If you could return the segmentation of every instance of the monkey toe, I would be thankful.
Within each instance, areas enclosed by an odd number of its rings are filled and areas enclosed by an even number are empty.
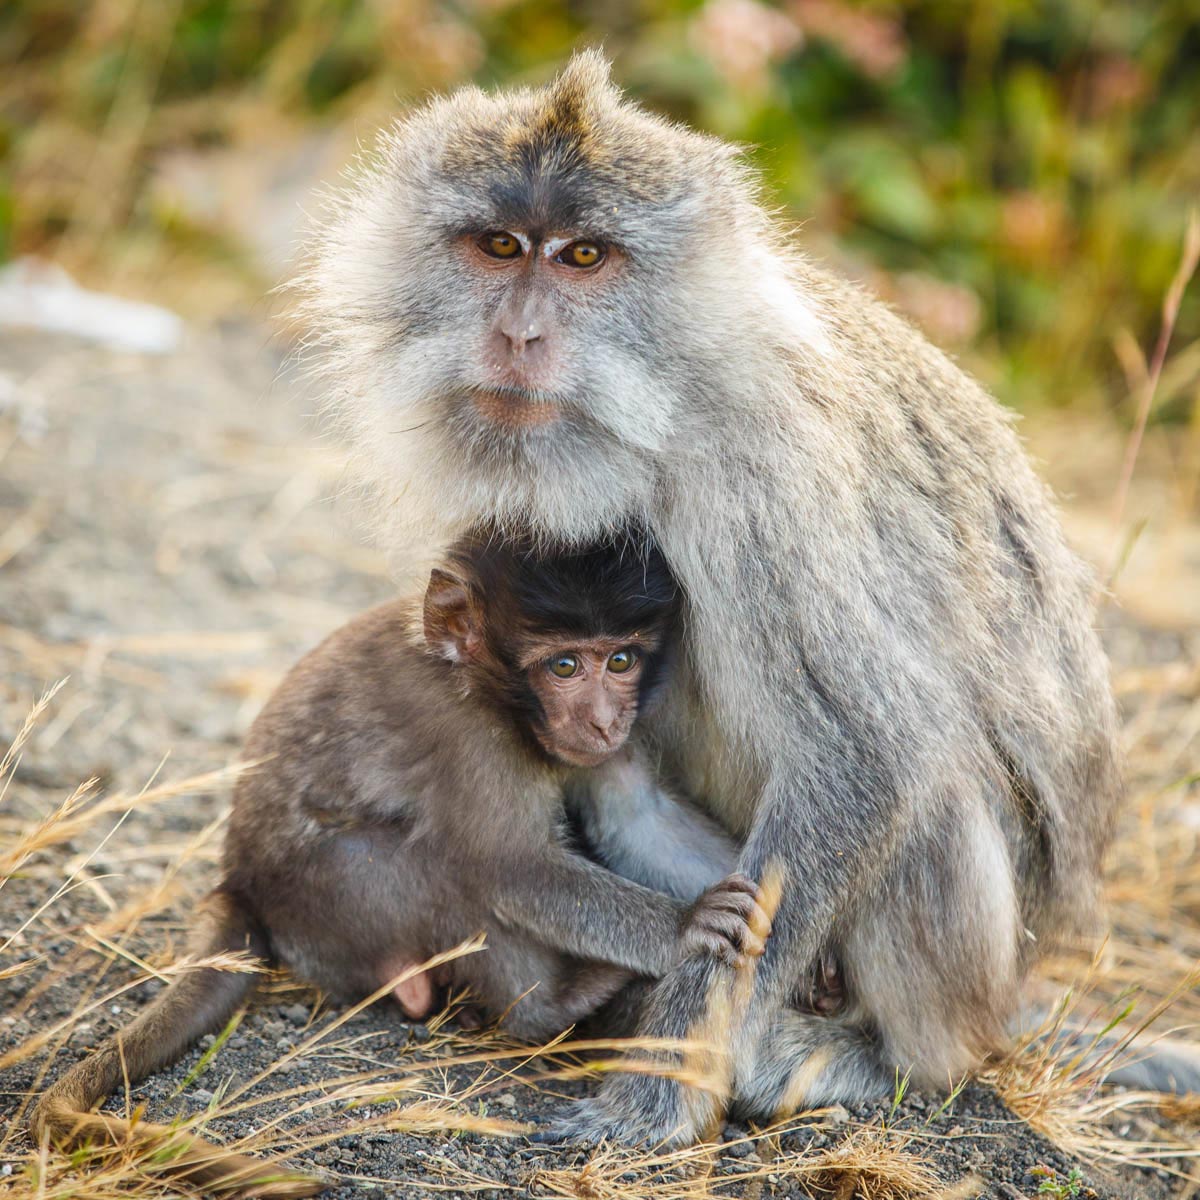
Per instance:
[[[468,1004],[461,1007],[454,1014],[454,1018],[460,1029],[467,1031],[473,1031],[481,1029],[485,1023],[485,1016],[483,1010],[477,1006]]]

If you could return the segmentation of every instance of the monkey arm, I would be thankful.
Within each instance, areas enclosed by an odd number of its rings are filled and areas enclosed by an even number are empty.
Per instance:
[[[611,871],[657,891],[688,901],[734,870],[739,848],[720,826],[692,805],[663,789],[643,756],[635,751],[617,756],[601,766],[579,774],[569,787],[568,800],[587,840],[589,850]]]
[[[682,951],[681,936],[691,909],[686,903],[625,879],[581,856],[562,849],[528,859],[520,865],[510,863],[489,872],[496,885],[486,900],[494,916],[506,926],[518,928],[557,951],[586,959],[610,963],[644,975],[661,976],[679,961]]]
[[[500,869],[495,878],[506,881],[490,901],[494,917],[559,952],[623,967],[642,975],[659,976],[690,957],[712,958],[733,966],[744,955],[761,956],[769,919],[759,903],[759,888],[745,876],[734,874],[715,882],[689,905],[625,879],[565,850],[545,857],[528,859],[525,868]]]

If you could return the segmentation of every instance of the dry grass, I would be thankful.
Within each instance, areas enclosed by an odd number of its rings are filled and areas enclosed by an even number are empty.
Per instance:
[[[1119,1063],[1136,1060],[1152,1049],[1159,1020],[1172,1015],[1176,1002],[1200,985],[1200,966],[1177,982],[1174,990],[1138,1017],[1134,1001],[1114,1009],[1111,1002],[1094,999],[1103,986],[1101,959],[1097,958],[1079,990],[1070,990],[1037,1028],[1023,1036],[1006,1059],[980,1073],[982,1080],[995,1088],[1010,1109],[1036,1132],[1081,1161],[1132,1165],[1200,1160],[1195,1136],[1181,1132],[1194,1108],[1186,1097],[1165,1101],[1160,1093],[1102,1088],[1106,1073]],[[1145,1136],[1130,1136],[1128,1129],[1136,1123]],[[1072,1029],[1088,1032],[1071,1037]]]
[[[309,1033],[257,1075],[217,1090],[206,1111],[170,1124],[173,1134],[215,1138],[213,1126],[240,1116],[254,1131],[226,1143],[231,1150],[274,1160],[302,1156],[349,1135],[389,1132],[443,1134],[466,1130],[503,1138],[525,1127],[487,1112],[488,1098],[515,1081],[534,1087],[604,1069],[616,1060],[581,1066],[573,1053],[618,1048],[621,1043],[556,1043],[536,1048],[512,1045],[495,1032],[463,1037],[439,1019],[420,1058],[381,1063],[348,1025],[390,986]],[[796,1126],[796,1118],[747,1136],[752,1152],[734,1157],[736,1144],[706,1143],[679,1151],[643,1153],[605,1147],[580,1165],[538,1171],[529,1182],[533,1194],[598,1200],[768,1195],[783,1179],[801,1182],[814,1196],[869,1200],[923,1200],[945,1194],[920,1141],[929,1130],[850,1122],[826,1148],[784,1153],[779,1139]],[[45,987],[71,972],[80,984],[80,999],[68,1018],[45,1027],[0,1056],[0,1069],[34,1058],[39,1064],[34,1090],[71,1032],[90,1015],[147,981],[209,964],[247,970],[244,961],[181,962],[156,968],[128,948],[140,922],[178,898],[168,880],[79,933],[74,953],[53,967],[36,952],[39,923],[75,882],[91,855],[84,855],[69,875],[56,879],[52,851],[92,830],[97,849],[118,836],[126,815],[143,805],[224,786],[229,771],[149,785],[138,795],[95,796],[86,786],[19,832],[6,852],[0,886],[40,885],[50,894],[0,945],[6,957],[26,947],[6,970],[41,970]],[[1169,1163],[1180,1172],[1197,1151],[1170,1131],[1196,1116],[1194,1101],[1098,1090],[1103,1064],[1053,1040],[1030,1037],[986,1076],[1017,1115],[1040,1133],[1085,1161]],[[173,1192],[156,1168],[162,1158],[111,1146],[65,1156],[43,1147],[22,1149],[23,1103],[0,1141],[0,1153],[19,1167],[2,1191],[17,1200],[65,1197],[160,1196]],[[1160,999],[1131,1029],[1137,1033],[1194,1004],[1195,976],[1168,984],[1170,965],[1143,977],[1148,992]],[[319,1056],[366,1063],[365,1068],[297,1084],[287,1081],[290,1064]],[[1120,956],[1108,951],[1093,961],[1084,991],[1100,1003],[1121,981]],[[0,795],[11,785],[23,746],[54,697],[55,688],[35,706],[3,761]],[[464,1192],[497,1185],[444,1158],[442,1186]],[[1146,893],[1134,924],[1144,927],[1155,913],[1179,914],[1180,901]],[[1155,877],[1194,899],[1196,881],[1194,872],[1158,871]],[[1095,1021],[1076,995],[1052,1017],[1056,1029],[1072,1017]],[[211,828],[182,850],[169,879],[211,838]],[[137,968],[137,975],[107,984],[107,969],[120,960]],[[1145,1136],[1119,1136],[1113,1122],[1136,1117]],[[1154,844],[1139,841],[1136,859],[1143,873]],[[1130,879],[1118,869],[1112,885],[1128,898]],[[205,1070],[222,1047],[220,1040],[189,1076]],[[126,1095],[126,1116],[137,1122],[144,1115]],[[479,944],[463,944],[447,956],[475,952]],[[820,1112],[803,1116],[820,1123]]]
[[[854,1127],[832,1147],[801,1154],[781,1152],[778,1139],[797,1126],[794,1119],[730,1143],[708,1143],[665,1153],[640,1153],[611,1147],[598,1150],[583,1166],[539,1171],[530,1182],[532,1194],[565,1197],[575,1200],[702,1200],[725,1196],[739,1196],[757,1200],[766,1186],[768,1195],[783,1181],[801,1182],[813,1195],[841,1200],[931,1200],[944,1194],[941,1184],[928,1162],[913,1148],[915,1136],[880,1125]],[[734,1175],[717,1173],[721,1163],[738,1163],[740,1168]],[[749,1156],[733,1156],[735,1147],[753,1147]],[[819,1123],[821,1112],[804,1115]]]

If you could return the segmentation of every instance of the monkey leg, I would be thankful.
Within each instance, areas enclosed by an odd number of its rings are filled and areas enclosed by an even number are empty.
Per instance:
[[[189,1134],[143,1122],[133,1123],[89,1110],[126,1081],[132,1084],[175,1062],[197,1038],[220,1029],[255,988],[256,973],[205,968],[180,975],[129,1026],[114,1035],[92,1054],[73,1066],[45,1092],[33,1109],[29,1128],[36,1144],[49,1140],[69,1150],[89,1144],[135,1147],[144,1157],[142,1167],[176,1176],[199,1189],[220,1195],[280,1199],[316,1194],[324,1185],[313,1177],[287,1173],[275,1164],[226,1151]],[[192,933],[190,952],[198,957],[245,951],[265,960],[268,950],[261,932],[234,896],[218,888],[204,900]]]
[[[574,1104],[548,1127],[538,1140],[596,1144],[603,1141],[675,1145],[714,1132],[732,1091],[732,1059],[727,1051],[733,1040],[735,971],[714,957],[700,954],[685,961],[647,991],[635,1034],[639,1038],[694,1044],[693,1050],[639,1050],[628,1055],[633,1071],[608,1075],[595,1096]]]
[[[593,1012],[582,1022],[584,1036],[598,1038],[625,1038],[633,1036],[636,1032],[651,991],[658,981],[640,975],[618,989],[612,997]]]
[[[893,1090],[898,1072],[929,1088],[950,1086],[1002,1040],[1005,1018],[1017,1003],[1022,971],[1013,871],[1002,834],[988,813],[966,812],[901,846],[888,870],[840,920],[837,955],[846,994],[844,1012],[836,1018],[796,1012],[790,1001],[820,962],[798,956],[797,915],[784,882],[767,949],[757,968],[747,962],[732,973],[709,960],[692,958],[662,980],[648,999],[638,1036],[685,1039],[707,1047],[678,1055],[660,1054],[644,1062],[636,1073],[610,1075],[594,1098],[579,1105],[553,1128],[562,1139],[683,1144],[713,1130],[731,1101],[739,1113],[766,1120],[800,1107],[884,1098]],[[761,867],[769,891],[770,864]]]
[[[451,963],[455,985],[466,987],[489,1015],[502,1018],[504,1028],[520,1039],[538,1041],[551,1037],[582,1021],[613,999],[634,976],[627,969],[603,963],[586,962],[563,955],[506,930],[488,930],[486,950]]]
[[[846,921],[839,956],[843,965],[846,1009],[836,1019],[785,1011],[776,1013],[759,1045],[742,1045],[737,1064],[734,1107],[740,1113],[763,1121],[798,1109],[886,1097],[906,1073],[915,1086],[936,1089],[952,1086],[1005,1040],[1005,1025],[1018,1004],[1024,968],[1020,945],[1022,931],[1010,859],[1002,833],[986,811],[959,813],[959,821],[911,838],[890,872]]]
[[[424,971],[404,979],[393,987],[393,994],[402,1011],[409,1019],[420,1020],[427,1016],[434,1006],[436,979],[431,979],[429,972]],[[396,959],[385,961],[380,971],[381,983],[385,983],[421,965],[420,961]]]

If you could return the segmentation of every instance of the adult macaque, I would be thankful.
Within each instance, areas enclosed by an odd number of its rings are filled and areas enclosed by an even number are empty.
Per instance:
[[[564,1127],[575,1136],[688,1140],[714,1125],[727,1098],[750,1115],[890,1094],[899,1069],[920,1086],[944,1086],[1001,1042],[1035,955],[1093,920],[1100,865],[1121,787],[1106,658],[1092,629],[1091,578],[1065,544],[1050,496],[1032,472],[1008,418],[977,384],[888,309],[799,256],[758,203],[756,181],[731,147],[648,114],[620,97],[599,54],[580,54],[549,87],[490,95],[469,87],[402,118],[331,214],[305,280],[308,320],[326,347],[332,405],[378,500],[380,530],[401,562],[427,564],[465,528],[486,519],[559,545],[580,543],[633,518],[647,526],[686,595],[684,649],[652,725],[669,773],[743,841],[740,871],[779,892],[772,937],[744,1013],[725,1034],[735,1061],[727,1096],[644,1075],[612,1075]],[[670,1037],[710,1030],[714,995],[731,986],[709,956],[676,966],[651,995],[639,1032]],[[847,1004],[836,1018],[788,1009],[828,948],[841,968]]]
[[[677,589],[658,552],[625,536],[576,551],[542,554],[532,545],[479,535],[460,544],[444,570],[434,570],[423,602],[424,647],[413,643],[411,605],[388,603],[349,623],[296,665],[259,716],[247,740],[247,757],[264,763],[238,780],[225,847],[223,883],[209,897],[192,940],[201,956],[240,949],[284,966],[338,998],[358,998],[482,930],[489,948],[451,961],[439,981],[470,989],[475,1002],[527,1039],[546,1037],[587,1016],[634,976],[658,976],[697,953],[733,966],[742,954],[761,955],[767,922],[750,881],[730,873],[736,848],[711,820],[660,789],[626,744],[635,721],[665,677],[677,620]],[[254,974],[205,969],[179,977],[130,1025],[55,1082],[34,1108],[34,1138],[159,1142],[180,1136],[87,1111],[123,1081],[134,1082],[176,1060],[197,1037],[220,1028],[253,990]],[[164,1160],[164,1168],[210,1190],[279,1197],[310,1194],[321,1184],[289,1175],[274,1182],[271,1168],[196,1140]],[[573,784],[573,803],[595,852],[637,875],[644,852],[626,844],[632,826],[588,811],[610,803],[639,815],[635,831],[678,860],[652,859],[653,889],[613,873],[575,851],[565,833],[565,790]],[[397,984],[396,997],[410,1015],[424,1015],[433,1004],[433,983],[420,974]]]

